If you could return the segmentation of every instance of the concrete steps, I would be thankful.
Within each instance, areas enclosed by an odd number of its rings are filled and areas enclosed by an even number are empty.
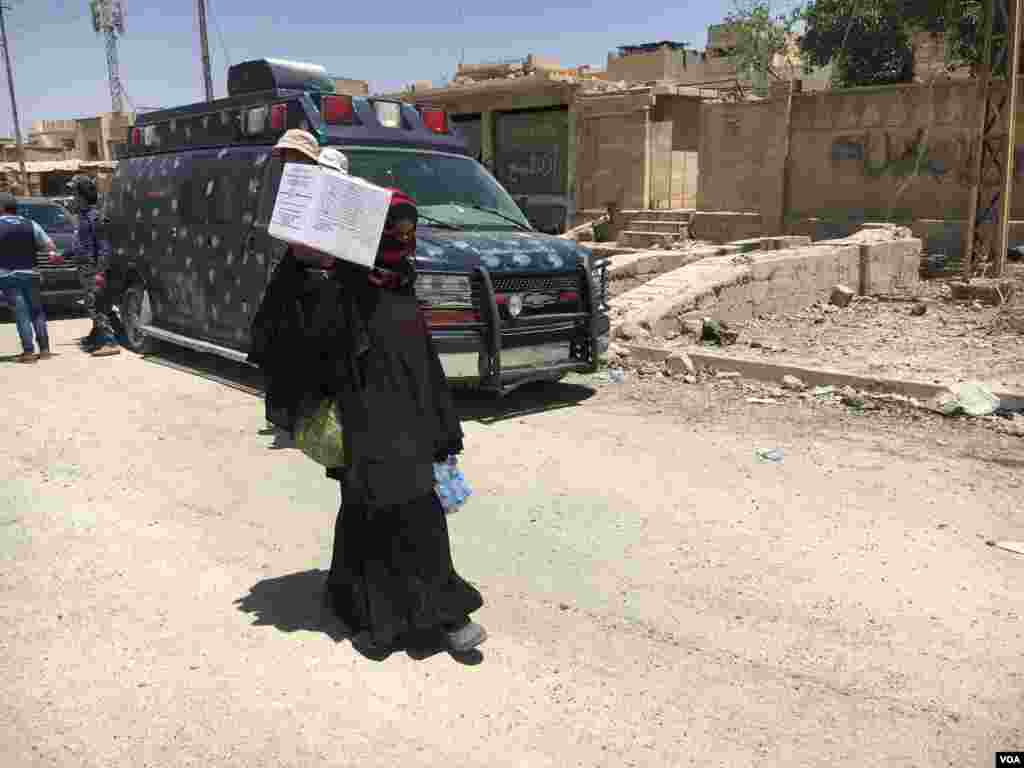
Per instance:
[[[619,245],[637,248],[645,248],[666,247],[689,237],[691,216],[694,212],[688,209],[652,209],[650,210],[628,210],[621,213],[621,227],[618,238]]]

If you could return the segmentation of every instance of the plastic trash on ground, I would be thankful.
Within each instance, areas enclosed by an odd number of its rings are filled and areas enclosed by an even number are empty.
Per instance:
[[[999,407],[999,398],[993,394],[989,388],[978,382],[964,382],[937,396],[932,402],[932,408],[945,416],[952,416],[963,414],[976,417],[989,415],[995,412]]]

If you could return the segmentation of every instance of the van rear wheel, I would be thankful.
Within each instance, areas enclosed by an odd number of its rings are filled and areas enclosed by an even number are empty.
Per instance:
[[[150,324],[152,320],[152,314],[148,290],[140,283],[133,283],[124,292],[120,306],[122,323],[124,327],[125,340],[129,349],[139,354],[149,354],[154,350],[153,339],[142,332],[141,327]]]

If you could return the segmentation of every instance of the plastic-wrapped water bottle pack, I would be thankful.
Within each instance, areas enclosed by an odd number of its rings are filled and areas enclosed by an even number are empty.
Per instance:
[[[451,513],[460,508],[472,493],[461,471],[458,467],[456,457],[450,457],[446,462],[434,464],[435,490],[446,512]]]

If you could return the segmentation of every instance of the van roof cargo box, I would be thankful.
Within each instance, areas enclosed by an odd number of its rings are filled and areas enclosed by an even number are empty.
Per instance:
[[[293,90],[309,92],[336,93],[335,83],[328,75],[324,67],[314,64],[276,59],[257,59],[229,66],[227,88],[229,96],[236,96],[249,93],[276,90]]]

